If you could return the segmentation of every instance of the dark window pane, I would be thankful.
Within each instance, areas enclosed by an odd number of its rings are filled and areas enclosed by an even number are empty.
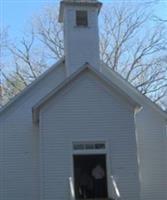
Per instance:
[[[74,150],[83,150],[84,148],[84,144],[74,144],[73,146]]]
[[[98,143],[100,144],[95,144],[95,149],[105,149],[105,144],[103,143]]]
[[[94,144],[85,144],[85,149],[94,149]]]
[[[87,11],[76,11],[76,25],[79,26],[88,26],[88,15]]]

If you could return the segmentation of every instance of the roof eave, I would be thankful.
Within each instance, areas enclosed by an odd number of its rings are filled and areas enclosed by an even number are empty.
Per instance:
[[[65,59],[64,55],[61,59],[54,64],[47,70],[42,74],[35,80],[29,85],[24,89],[17,95],[13,97],[10,101],[1,108],[0,109],[0,115],[6,111],[9,107],[13,105],[13,103],[17,102],[18,98],[19,99],[23,96],[36,84],[40,81],[47,75],[55,69],[55,67],[56,67],[60,66],[64,61],[65,63]]]
[[[105,83],[112,87],[114,87],[114,89],[118,89],[118,87],[114,84],[108,79],[100,72],[93,67],[88,64],[83,65],[80,69],[75,72],[69,77],[65,80],[59,85],[51,92],[43,98],[35,105],[34,105],[32,109],[33,117],[33,122],[35,123],[39,123],[39,115],[41,107],[54,95],[60,90],[66,86],[69,83],[82,72],[87,69],[91,70],[93,72],[104,81],[105,81]],[[119,87],[119,91],[120,89],[123,93],[123,97],[124,95],[126,98],[134,108],[135,110],[139,110],[141,107],[140,103],[136,101],[129,96],[123,91]]]
[[[130,83],[126,80],[118,73],[115,71],[114,71],[108,66],[103,62],[102,61],[102,65],[103,65],[109,70],[111,70],[111,75],[115,77],[113,78],[116,78],[117,82],[119,82],[124,85],[125,85],[127,89],[133,93],[133,95],[136,99],[140,98],[142,102],[145,102],[151,106],[153,110],[154,110],[160,114],[164,119],[166,122],[167,120],[167,112],[165,111],[164,110],[145,95],[144,95],[138,90]],[[141,104],[140,102],[139,100],[139,104]]]

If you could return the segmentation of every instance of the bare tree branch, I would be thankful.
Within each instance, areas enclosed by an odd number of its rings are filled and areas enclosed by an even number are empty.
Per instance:
[[[165,55],[167,48],[167,40],[166,36],[167,28],[161,20],[157,20],[156,23],[150,22],[151,15],[148,9],[151,5],[155,5],[157,1],[149,1],[136,6],[129,7],[124,4],[114,4],[109,7],[104,9],[101,16],[100,47],[101,58],[107,65],[120,74],[143,94],[148,96],[153,101],[157,103],[161,102],[164,97],[167,93],[167,60]],[[18,92],[17,87],[25,87],[39,76],[50,64],[64,55],[64,47],[62,26],[57,22],[58,14],[57,9],[52,6],[47,6],[41,13],[41,14],[34,18],[32,31],[28,34],[28,40],[26,36],[18,43],[14,42],[7,45],[7,49],[8,49],[12,58],[12,64],[6,64],[15,69],[12,75],[8,76],[4,73],[4,78],[8,86],[11,86],[11,91],[12,95]],[[7,89],[7,93],[10,93],[10,89]]]

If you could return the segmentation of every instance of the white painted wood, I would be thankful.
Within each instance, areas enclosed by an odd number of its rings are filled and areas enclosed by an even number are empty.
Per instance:
[[[39,101],[45,95],[59,84],[65,77],[65,69],[62,62],[61,65],[55,67],[50,71],[48,71],[47,75],[38,81],[32,88],[22,95],[8,107],[3,112],[0,116],[0,170],[0,200],[39,200],[39,167],[38,163],[39,157],[39,148],[38,144],[39,140],[39,136],[37,131],[37,127],[33,127],[32,118],[32,109],[33,105]]]
[[[40,110],[40,116],[41,158],[42,176],[43,178],[41,184],[44,195],[43,199],[52,199],[52,198],[64,200],[68,198],[68,194],[63,191],[67,191],[68,183],[67,179],[71,174],[69,165],[71,162],[71,141],[85,140],[90,141],[95,139],[98,140],[107,140],[109,143],[109,163],[108,167],[118,179],[118,184],[122,193],[122,198],[130,200],[139,199],[139,186],[136,142],[135,133],[133,108],[122,100],[116,92],[111,93],[99,79],[93,75],[85,72],[78,78],[54,97]]]
[[[65,78],[65,74],[62,69],[57,68],[45,77],[25,94],[4,111],[0,118],[0,136],[1,140],[0,163],[1,161],[0,170],[1,175],[0,186],[0,199],[5,200],[13,199],[20,200],[23,198],[28,200],[30,195],[33,200],[39,199],[39,181],[38,183],[39,176],[38,171],[39,173],[38,157],[38,144],[39,138],[38,134],[33,134],[32,130],[37,130],[31,128],[32,124],[31,109],[35,102],[38,102],[39,99],[43,97],[57,85],[61,80]],[[141,200],[157,200],[160,196],[162,200],[166,200],[167,192],[165,188],[167,184],[166,172],[167,168],[167,163],[166,154],[167,150],[166,129],[166,121],[151,105],[139,98],[143,108],[142,112],[136,116],[136,125],[138,128],[136,138],[137,136],[138,150],[138,159],[140,162],[139,170],[141,190]],[[34,150],[32,150],[32,139],[34,142]],[[34,156],[34,162],[30,161]],[[27,154],[20,154],[23,152],[27,152]],[[28,154],[30,155],[28,159]]]
[[[98,18],[99,8],[99,3],[94,3],[94,2],[87,4],[86,5],[84,1],[81,3],[77,4],[77,2],[73,4],[68,3],[64,3],[60,10],[60,13],[63,13],[64,35],[64,42],[65,50],[66,64],[67,74],[69,75],[75,71],[86,63],[90,64],[96,68],[100,68],[99,46]],[[86,27],[76,26],[76,11],[79,10],[84,10],[88,12],[88,27]]]
[[[66,63],[66,71],[62,59],[57,65],[47,72],[30,86],[3,109],[0,113],[0,200],[69,200],[68,177],[72,175],[72,141],[92,140],[107,141],[107,159],[108,173],[114,175],[117,179],[118,186],[123,200],[167,200],[167,139],[166,135],[167,115],[161,110],[138,92],[118,75],[105,66],[101,66],[101,73],[110,79],[128,95],[142,105],[142,110],[135,115],[135,122],[134,119],[133,110],[124,98],[120,97],[115,91],[109,92],[99,79],[89,74],[85,74],[67,87],[61,95],[52,98],[48,103],[40,112],[40,124],[33,124],[32,119],[32,107],[45,97],[66,79],[66,72],[70,73],[74,72],[86,62],[99,69],[99,57],[97,16],[99,7],[87,5],[74,7],[72,4],[64,8],[65,51]],[[80,28],[76,28],[74,22],[74,14],[76,9],[84,9],[88,11],[89,15],[89,25],[86,29]]]
[[[32,128],[32,122],[31,109],[35,102],[38,102],[39,99],[43,97],[57,85],[60,81],[66,77],[63,69],[59,68],[56,68],[39,82],[31,88],[31,89],[4,111],[0,118],[0,138],[1,143],[0,148],[1,148],[0,155],[0,171],[1,175],[0,184],[0,199],[5,200],[10,200],[11,198],[15,200],[20,200],[24,197],[25,200],[29,200],[29,197],[34,200],[39,199],[39,178],[40,178],[38,161],[39,157],[38,146],[39,136],[37,132],[38,128],[36,127]],[[151,105],[142,100],[142,97],[140,100],[144,110],[136,115],[136,125],[138,128],[137,133],[138,153],[140,182],[141,192],[141,200],[157,200],[160,196],[162,200],[166,200],[167,192],[165,188],[167,184],[166,177],[167,163],[166,154],[167,150],[166,129],[166,121]],[[111,172],[112,170],[112,157],[110,157],[108,162],[111,162]],[[68,144],[71,150],[71,139]],[[70,163],[71,159],[65,157]],[[99,139],[103,140],[106,138],[102,137]],[[23,155],[22,152],[28,152]],[[91,140],[95,140],[93,136]],[[81,140],[85,138],[77,138]],[[31,141],[35,141],[32,145]],[[111,152],[112,148],[110,148],[110,153]]]
[[[90,140],[88,141],[88,138],[87,140],[83,140],[71,141],[71,144],[75,143],[73,142],[77,142],[80,143],[78,142],[84,143],[89,142],[96,143],[104,143],[105,145],[105,149],[101,149],[85,150],[74,150],[72,145],[71,160],[71,175],[73,178],[74,180],[74,175],[73,170],[74,172],[73,159],[73,155],[99,155],[103,154],[101,155],[106,155],[106,162],[107,178],[107,189],[109,197],[112,197],[113,195],[112,189],[110,188],[112,188],[112,184],[110,176],[111,178],[112,174],[111,166],[110,153],[111,155],[109,141],[107,140],[102,140],[98,141],[94,139],[95,140]]]
[[[167,166],[165,161],[167,158],[167,153],[166,149],[167,145],[165,135],[165,121],[151,109],[146,106],[137,114],[136,119],[137,140],[138,144],[139,164],[140,168],[141,190],[141,198],[145,200],[158,199],[167,199],[167,189],[166,191],[167,183]]]
[[[138,153],[139,171],[141,186],[141,200],[153,200],[160,199],[167,200],[167,190],[165,189],[167,186],[167,140],[165,136],[165,127],[167,123],[166,116],[165,112],[162,111],[155,105],[149,99],[142,95],[129,84],[118,75],[114,72],[107,66],[102,66],[100,71],[106,75],[109,78],[121,86],[123,90],[128,92],[128,94],[139,101],[143,108],[137,113],[135,117],[136,131],[136,136],[138,148]]]

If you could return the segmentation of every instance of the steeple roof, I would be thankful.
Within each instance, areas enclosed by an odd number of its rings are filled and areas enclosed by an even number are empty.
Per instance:
[[[82,3],[89,2],[87,3],[99,2],[96,0],[62,0],[65,2],[77,2]]]
[[[96,0],[61,0],[60,3],[59,19],[59,22],[63,22],[63,18],[64,6],[67,5],[75,5],[73,6],[78,5],[83,5],[81,6],[85,5],[94,6],[98,8],[99,10],[100,11],[102,4],[100,1]]]

